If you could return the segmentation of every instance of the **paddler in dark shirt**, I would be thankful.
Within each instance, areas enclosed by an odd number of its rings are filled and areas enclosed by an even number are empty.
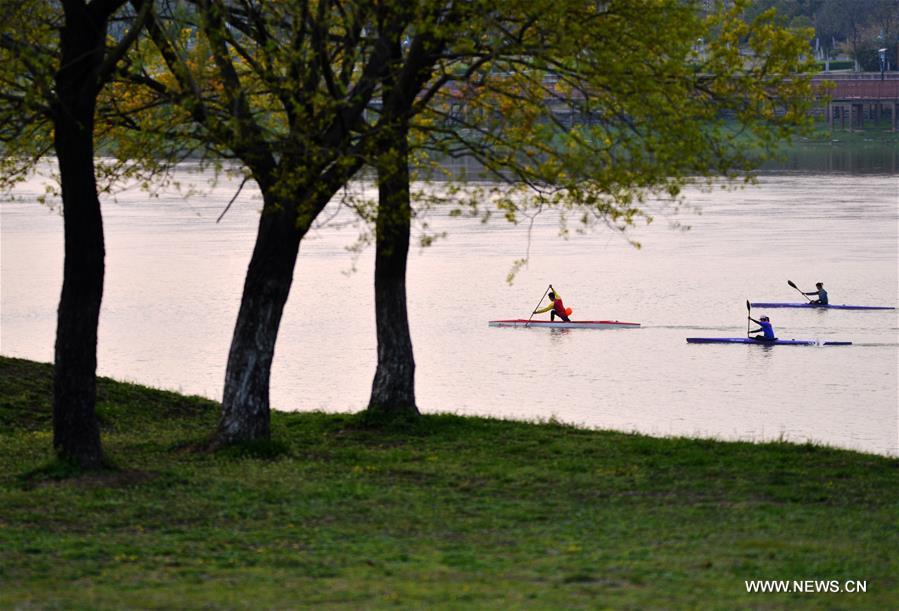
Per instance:
[[[544,313],[550,310],[551,321],[554,321],[556,315],[558,315],[563,322],[570,322],[569,316],[572,310],[570,309],[566,309],[562,301],[561,297],[550,284],[548,296],[551,301],[550,305],[542,309],[536,310],[535,309],[534,314]]]
[[[748,317],[750,321],[754,322],[759,325],[759,328],[754,330],[749,331],[749,333],[754,333],[761,332],[764,334],[754,336],[754,339],[762,341],[773,341],[777,339],[774,332],[773,327],[768,316],[761,316],[759,320],[753,319],[752,317]]]
[[[810,303],[820,305],[828,305],[828,296],[827,292],[824,288],[823,283],[819,282],[816,285],[816,291],[803,293],[803,294],[808,295],[817,295],[818,299],[816,300],[810,301]]]

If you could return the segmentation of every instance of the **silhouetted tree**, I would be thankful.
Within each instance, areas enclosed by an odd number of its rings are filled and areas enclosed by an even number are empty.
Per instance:
[[[102,218],[95,175],[94,154],[95,113],[99,96],[137,36],[147,10],[132,18],[131,29],[117,40],[109,39],[107,30],[112,16],[126,4],[125,0],[62,0],[58,2],[32,0],[19,3],[6,3],[2,15],[5,31],[0,37],[0,75],[5,89],[0,98],[0,123],[5,124],[0,135],[9,147],[4,165],[11,170],[4,181],[14,182],[48,140],[45,121],[52,123],[52,143],[58,162],[64,221],[65,251],[62,294],[59,302],[55,354],[53,419],[53,445],[59,457],[87,468],[101,467],[103,459],[99,428],[95,412],[98,320],[103,291],[105,251]],[[32,153],[23,166],[17,153]]]

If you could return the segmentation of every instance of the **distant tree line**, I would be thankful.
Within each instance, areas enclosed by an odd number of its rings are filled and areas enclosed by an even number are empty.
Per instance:
[[[832,58],[842,51],[856,62],[859,69],[865,71],[880,71],[879,49],[885,48],[888,62],[894,71],[899,65],[899,0],[755,0],[747,10],[747,17],[751,19],[769,9],[775,9],[783,23],[793,28],[814,28],[812,45],[822,57]]]

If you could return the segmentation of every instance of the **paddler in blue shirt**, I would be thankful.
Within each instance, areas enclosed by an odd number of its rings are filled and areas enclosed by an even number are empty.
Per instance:
[[[566,309],[562,301],[561,297],[554,288],[550,284],[548,296],[551,302],[546,308],[533,311],[534,314],[544,313],[551,310],[551,321],[554,321],[556,315],[558,315],[563,322],[570,322],[569,316],[573,310],[569,309]]]
[[[751,316],[747,319],[759,325],[759,328],[748,332],[751,333],[756,333],[761,331],[763,335],[757,335],[753,338],[760,341],[773,341],[777,339],[774,332],[773,327],[768,316],[761,316],[759,320],[753,319]]]
[[[810,303],[820,305],[828,305],[828,296],[827,292],[824,288],[823,283],[819,282],[816,285],[816,291],[803,293],[803,294],[808,295],[817,295],[818,299],[816,300],[810,301]]]

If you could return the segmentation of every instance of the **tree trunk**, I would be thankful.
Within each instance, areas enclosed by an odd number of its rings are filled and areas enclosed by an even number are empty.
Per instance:
[[[102,466],[102,452],[98,422],[95,415],[97,330],[103,289],[105,252],[102,219],[94,174],[93,127],[97,91],[96,70],[102,60],[105,21],[99,25],[85,10],[66,12],[66,25],[61,32],[62,66],[56,76],[57,100],[53,108],[55,146],[59,164],[63,204],[65,249],[63,285],[59,306],[55,354],[53,418],[54,430],[53,446],[58,456],[86,468]]]
[[[99,428],[95,413],[98,322],[103,290],[105,252],[101,210],[95,187],[91,127],[77,124],[83,117],[64,126],[65,121],[57,122],[55,139],[61,177],[64,221],[65,249],[63,285],[59,306],[55,353],[54,394],[54,447],[60,457],[88,468],[102,465],[102,455]]]
[[[295,203],[282,206],[266,206],[261,217],[255,246],[245,281],[241,304],[231,344],[226,372],[222,409],[216,440],[219,444],[270,439],[269,381],[275,345],[284,307],[290,291],[299,245],[306,228],[296,228]]]
[[[399,120],[400,125],[390,132],[394,137],[385,139],[383,150],[377,162],[379,189],[379,204],[376,225],[375,299],[378,351],[378,362],[368,407],[369,412],[391,417],[419,415],[414,395],[414,358],[408,322],[406,292],[406,272],[411,226],[411,211],[408,164],[407,124]]]

